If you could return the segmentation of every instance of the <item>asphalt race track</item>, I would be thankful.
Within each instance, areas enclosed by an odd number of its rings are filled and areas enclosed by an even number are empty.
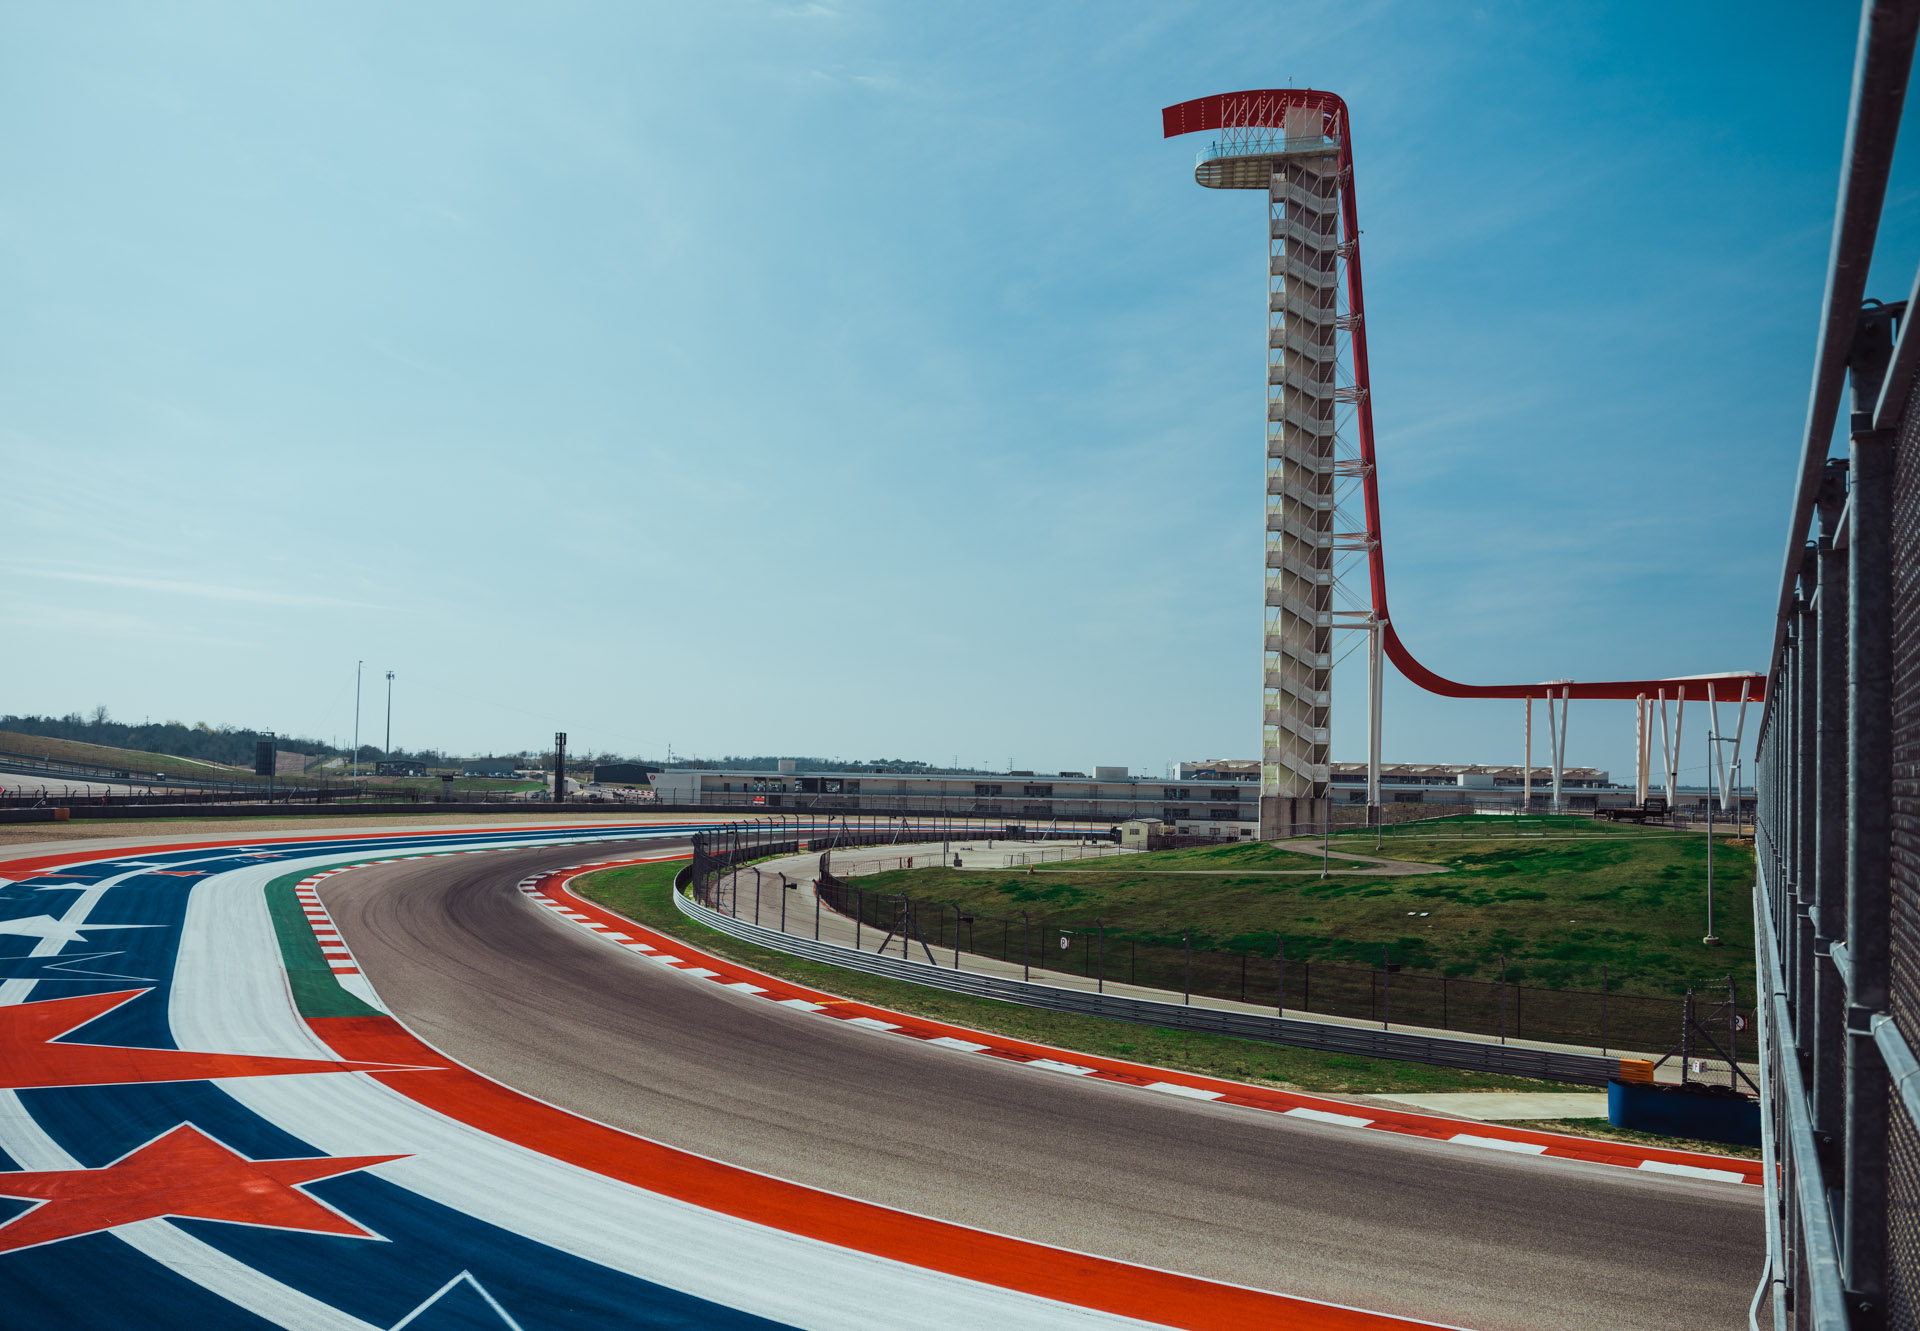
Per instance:
[[[841,1194],[985,1230],[1172,1271],[1370,1310],[1481,1329],[1743,1327],[1764,1244],[1760,1189],[1460,1148],[1159,1096],[925,1047],[788,1011],[622,953],[535,908],[515,886],[526,873],[582,862],[579,847],[549,847],[380,865],[326,880],[319,893],[381,1002],[426,1043],[492,1078],[560,1107],[687,1151]]]

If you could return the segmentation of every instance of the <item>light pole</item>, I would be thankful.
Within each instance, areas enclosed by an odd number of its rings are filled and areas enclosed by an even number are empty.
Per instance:
[[[385,758],[391,763],[391,720],[392,686],[395,675],[395,671],[389,670],[384,673],[387,685],[386,725],[384,752]]]
[[[357,794],[359,733],[361,713],[361,684],[364,661],[359,659],[356,663],[355,717],[352,764],[352,780]]]

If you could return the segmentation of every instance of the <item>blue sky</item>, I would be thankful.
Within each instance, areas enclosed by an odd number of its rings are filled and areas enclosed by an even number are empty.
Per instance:
[[[90,710],[350,737],[354,661],[396,672],[395,743],[476,751],[538,745],[565,728],[578,748],[654,753],[794,752],[1051,768],[1256,754],[1260,673],[1264,220],[1260,196],[1194,186],[1195,137],[1161,141],[1158,109],[1194,95],[1291,83],[1337,90],[1352,107],[1391,593],[1401,634],[1432,668],[1472,682],[1687,673],[1763,666],[1830,231],[1857,16],[1842,6],[1594,6],[716,3],[7,6],[0,17],[0,520],[5,526],[0,712]],[[1518,761],[1520,706],[1429,699],[1395,677],[1388,683],[1386,757],[1399,761]],[[1904,297],[1916,257],[1914,173],[1903,163],[1888,209],[1874,294]],[[1627,770],[1629,705],[1576,705],[1568,760]],[[1359,672],[1343,673],[1335,757],[1364,756]]]

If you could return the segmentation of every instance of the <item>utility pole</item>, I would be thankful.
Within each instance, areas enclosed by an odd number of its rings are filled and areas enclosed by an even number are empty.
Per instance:
[[[395,676],[395,672],[391,670],[386,670],[385,675],[387,686],[386,726],[385,744],[383,752],[386,759],[391,763],[391,720],[392,686]]]
[[[364,660],[356,661],[355,718],[352,763],[352,780],[357,794],[358,788],[358,757],[361,711],[361,684]]]
[[[567,736],[565,732],[556,732],[554,752],[554,789],[553,798],[555,803],[566,802],[566,786],[565,763]]]

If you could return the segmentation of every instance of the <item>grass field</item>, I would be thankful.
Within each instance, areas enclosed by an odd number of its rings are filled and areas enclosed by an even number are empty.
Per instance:
[[[0,730],[0,751],[45,760],[96,765],[134,773],[133,781],[154,774],[265,787],[267,780],[246,769],[166,755]],[[406,778],[370,778],[370,763],[363,766],[362,786],[371,794],[413,791],[437,798],[442,786],[438,777]],[[521,792],[545,789],[543,781],[514,778],[457,777],[452,785],[455,793]],[[276,779],[283,786],[348,783],[350,768],[308,774],[280,773]],[[101,773],[99,780],[108,781],[113,778]]]
[[[1415,972],[1488,980],[1498,978],[1502,956],[1512,982],[1552,988],[1598,988],[1603,966],[1614,992],[1659,996],[1732,973],[1743,994],[1752,994],[1751,847],[1726,837],[1715,846],[1716,931],[1724,946],[1704,947],[1707,842],[1703,835],[1595,823],[1583,818],[1460,818],[1389,831],[1380,855],[1442,866],[1445,873],[1391,877],[1335,872],[1320,879],[1319,860],[1258,843],[1182,850],[1026,869],[919,869],[860,877],[861,889],[959,905],[978,916],[1031,913],[1035,922],[1084,927],[1103,919],[1108,938],[1176,946],[1185,930],[1197,948],[1243,951],[1270,958],[1283,941],[1290,959],[1378,966],[1383,945],[1391,961]],[[1372,855],[1373,834],[1337,835],[1333,848]]]
[[[201,779],[252,783],[257,779],[251,771],[207,762],[0,730],[0,751],[22,756],[58,762],[75,762],[124,769],[137,774],[163,774]]]
[[[1535,1080],[1317,1052],[1219,1036],[1163,1030],[1129,1023],[1052,1012],[946,992],[833,967],[762,949],[696,924],[680,914],[670,899],[672,877],[683,865],[670,863],[602,871],[574,880],[580,893],[645,925],[760,970],[841,996],[933,1019],[1084,1052],[1303,1091],[1361,1094],[1367,1093],[1575,1089]]]

